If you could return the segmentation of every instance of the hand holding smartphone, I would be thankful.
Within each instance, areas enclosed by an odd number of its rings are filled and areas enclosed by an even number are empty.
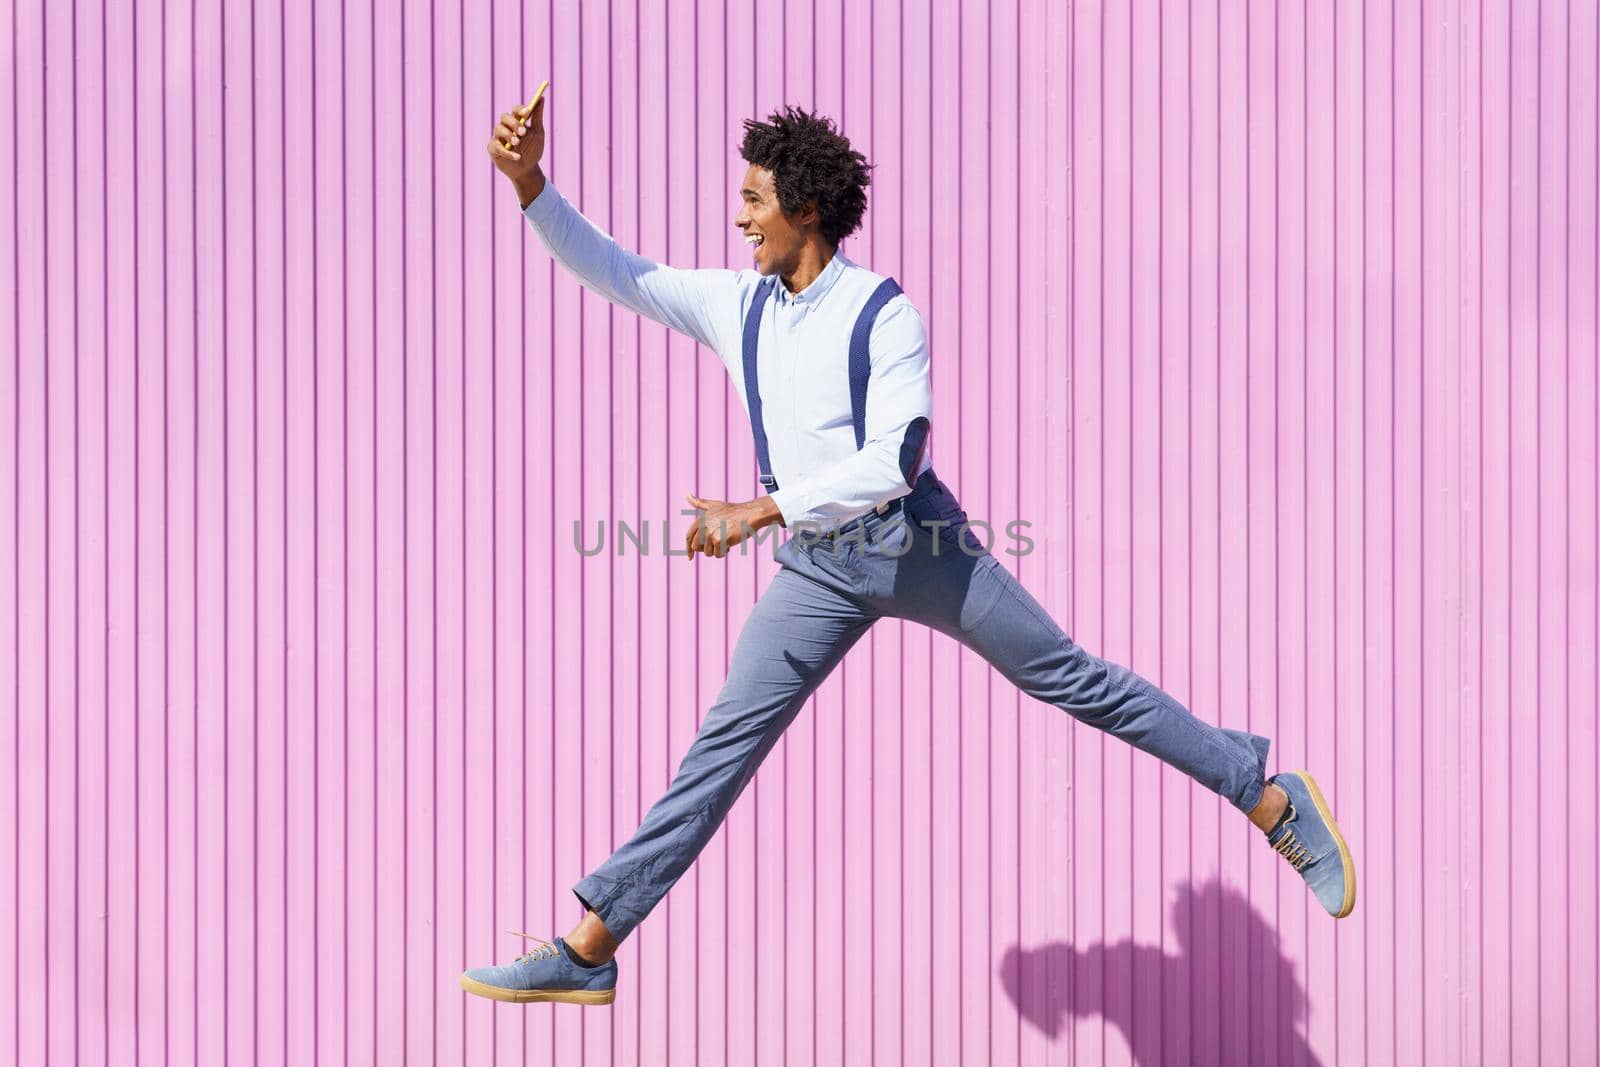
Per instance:
[[[550,84],[547,78],[541,84],[533,98],[525,105],[517,109],[514,114],[516,118],[525,122],[533,117],[535,109],[542,99]],[[509,149],[513,147],[513,140],[503,141],[505,147]],[[540,115],[540,124],[542,127],[542,115]]]
[[[495,165],[514,185],[524,206],[537,196],[544,186],[544,179],[539,167],[545,143],[544,114],[544,99],[550,83],[546,79],[529,102],[501,115],[488,143],[487,150]]]

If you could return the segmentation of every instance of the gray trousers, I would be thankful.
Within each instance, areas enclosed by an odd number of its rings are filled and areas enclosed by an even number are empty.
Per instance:
[[[581,903],[595,911],[618,941],[625,939],[681,877],[716,832],[761,763],[807,700],[860,637],[881,616],[913,620],[948,634],[980,654],[1019,689],[1174,766],[1248,813],[1263,795],[1268,738],[1209,725],[1147,680],[1076,645],[971,531],[957,532],[968,516],[931,470],[886,514],[871,513],[835,538],[808,540],[797,533],[776,549],[781,568],[752,610],[737,642],[728,677],[665,795],[654,804],[633,837],[572,889]]]

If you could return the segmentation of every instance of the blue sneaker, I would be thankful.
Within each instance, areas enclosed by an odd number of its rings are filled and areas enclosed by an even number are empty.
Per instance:
[[[580,963],[561,937],[552,942],[522,934],[516,935],[537,942],[539,947],[506,965],[468,970],[460,977],[460,985],[467,992],[494,1000],[513,1003],[556,1002],[597,1005],[614,1003],[618,971],[615,959],[594,967]]]
[[[1324,797],[1312,777],[1305,771],[1277,775],[1267,780],[1286,791],[1290,802],[1284,814],[1267,835],[1268,841],[1301,875],[1324,908],[1337,919],[1351,915],[1356,901],[1356,877],[1353,858]]]

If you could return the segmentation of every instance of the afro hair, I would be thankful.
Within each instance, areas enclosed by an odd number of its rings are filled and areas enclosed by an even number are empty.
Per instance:
[[[768,121],[746,120],[741,155],[748,162],[773,173],[780,207],[787,215],[800,211],[808,201],[816,201],[824,240],[835,246],[859,227],[865,211],[870,166],[863,155],[852,148],[830,119],[790,106],[771,114]]]

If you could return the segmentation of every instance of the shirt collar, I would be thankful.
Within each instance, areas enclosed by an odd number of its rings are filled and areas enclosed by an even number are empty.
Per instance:
[[[785,305],[794,304],[803,307],[814,307],[826,296],[850,263],[837,248],[828,263],[814,280],[799,293],[790,293],[781,278],[777,279],[775,287],[778,300]]]

